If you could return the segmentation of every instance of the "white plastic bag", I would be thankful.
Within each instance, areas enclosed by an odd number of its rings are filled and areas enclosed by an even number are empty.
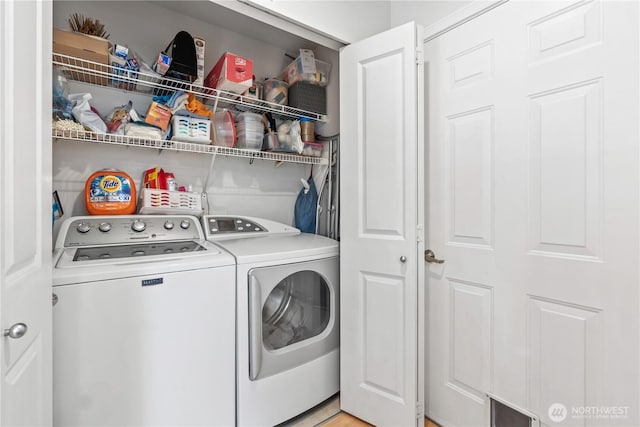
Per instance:
[[[277,135],[280,148],[286,151],[292,151],[301,154],[304,148],[304,144],[301,138],[300,122],[297,119],[292,121],[285,121],[278,126]]]
[[[82,94],[69,94],[69,100],[76,103],[72,110],[72,112],[75,119],[85,127],[96,133],[107,133],[107,126],[99,115],[92,111],[89,101],[92,97],[90,93],[86,93]]]

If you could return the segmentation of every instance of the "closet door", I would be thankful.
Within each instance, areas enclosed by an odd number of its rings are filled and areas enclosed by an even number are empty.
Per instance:
[[[342,50],[340,57],[341,145],[341,227],[341,409],[376,425],[410,426],[422,423],[423,298],[422,229],[423,219],[422,112],[423,62],[416,46],[422,46],[420,27],[410,23],[348,46]]]
[[[4,332],[0,342],[0,359],[1,387],[0,424],[4,426],[32,426],[51,425],[51,362],[51,224],[51,140],[50,136],[51,104],[51,8],[51,1],[0,1],[0,145],[0,331]]]
[[[551,1],[543,2],[509,2],[425,44],[429,84],[429,202],[428,247],[447,262],[428,266],[428,338],[427,415],[443,425],[488,425],[491,396],[536,418],[544,425],[638,425],[640,284],[638,265],[640,243],[639,176],[639,3],[614,1]]]

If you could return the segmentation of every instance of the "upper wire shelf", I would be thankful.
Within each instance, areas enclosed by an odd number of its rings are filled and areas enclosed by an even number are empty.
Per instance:
[[[306,117],[319,122],[325,122],[329,119],[324,115],[291,107],[202,86],[141,71],[135,72],[70,56],[57,53],[53,53],[53,64],[59,66],[67,79],[95,85],[128,91],[152,96],[156,94],[167,94],[178,90],[193,93],[200,97],[205,104],[219,108],[224,108],[261,113],[269,112],[281,118],[296,119]]]
[[[116,145],[132,147],[137,147],[155,149],[220,155],[234,157],[240,157],[252,159],[272,160],[279,162],[284,162],[308,164],[323,165],[328,164],[328,160],[323,157],[314,157],[282,152],[245,150],[204,144],[190,143],[168,140],[157,140],[123,135],[105,134],[87,131],[80,131],[52,129],[52,137],[57,140],[64,140]]]

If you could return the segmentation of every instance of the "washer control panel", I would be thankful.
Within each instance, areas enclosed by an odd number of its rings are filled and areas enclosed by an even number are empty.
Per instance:
[[[208,234],[213,235],[223,233],[244,233],[257,232],[262,233],[268,231],[258,223],[246,218],[234,217],[207,217],[207,224]]]
[[[296,235],[301,233],[297,228],[280,223],[265,219],[240,216],[226,215],[205,215],[202,219],[206,239],[212,241],[230,239],[235,239],[279,235]]]
[[[201,240],[203,236],[199,221],[194,217],[188,216],[148,215],[122,215],[118,216],[88,216],[71,218],[66,227],[60,231],[60,237],[64,238],[64,247],[71,247],[159,241]]]

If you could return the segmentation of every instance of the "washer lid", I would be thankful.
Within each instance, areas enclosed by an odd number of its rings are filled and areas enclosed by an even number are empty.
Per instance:
[[[292,236],[271,236],[217,241],[216,244],[227,250],[235,256],[238,264],[243,264],[270,261],[276,261],[291,260],[301,258],[334,256],[339,254],[339,242],[329,238],[312,234],[303,233]]]
[[[205,247],[194,241],[172,241],[168,242],[146,243],[137,244],[89,247],[79,247],[75,252],[72,262],[81,262],[105,259],[138,258],[149,256],[177,254],[183,254],[206,250]]]
[[[167,242],[162,242],[134,245],[122,245],[122,250],[128,256],[100,256],[111,251],[116,254],[116,247],[97,246],[91,247],[57,249],[54,255],[53,286],[60,285],[121,278],[200,269],[223,267],[235,267],[235,258],[223,249],[205,240],[197,240],[182,242],[171,242],[175,245],[173,251],[165,251]],[[145,253],[128,254],[132,251],[146,251]],[[158,248],[163,249],[159,254]]]

